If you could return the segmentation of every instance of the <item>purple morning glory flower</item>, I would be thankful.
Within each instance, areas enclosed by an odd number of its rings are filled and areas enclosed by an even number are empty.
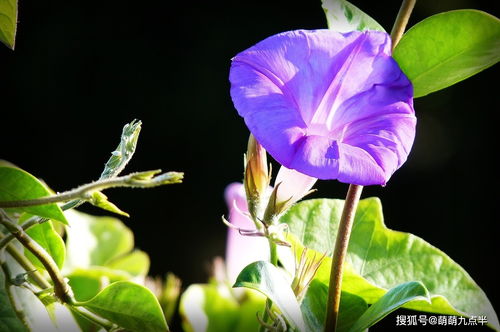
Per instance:
[[[361,185],[385,184],[391,176],[406,160],[414,139],[416,122],[413,107],[413,92],[412,85],[391,56],[391,44],[389,36],[383,32],[372,31],[340,33],[329,30],[298,30],[275,35],[236,55],[233,59],[230,72],[231,94],[234,105],[259,143],[279,162],[286,167],[319,179],[337,179],[342,182]]]

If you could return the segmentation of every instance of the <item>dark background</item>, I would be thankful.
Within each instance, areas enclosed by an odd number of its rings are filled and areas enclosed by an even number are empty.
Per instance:
[[[185,171],[184,184],[146,190],[115,189],[106,192],[112,201],[132,215],[124,222],[134,230],[137,247],[148,252],[152,260],[151,273],[158,276],[172,270],[187,284],[207,280],[206,266],[214,256],[224,255],[225,227],[219,219],[226,209],[222,194],[226,185],[242,179],[242,159],[249,133],[234,109],[229,94],[228,74],[231,57],[268,36],[288,30],[326,28],[320,1],[162,1],[82,1],[21,1],[16,50],[0,47],[0,156],[43,179],[56,191],[63,191],[98,178],[103,165],[118,142],[123,125],[136,117],[144,122],[136,154],[126,171],[156,169]],[[496,308],[500,302],[496,270],[498,263],[498,195],[496,190],[498,165],[495,160],[498,127],[492,116],[498,109],[498,69],[491,68],[459,84],[415,101],[418,124],[416,141],[407,163],[395,174],[386,187],[366,187],[362,196],[379,196],[383,201],[386,223],[390,228],[414,233],[441,249],[463,266],[486,292]],[[493,1],[423,1],[417,3],[410,25],[430,15],[446,10],[465,8],[481,9],[498,16]],[[389,31],[399,8],[400,1],[352,1],[377,20]],[[347,186],[334,181],[317,183],[316,197],[344,198]],[[101,210],[85,207],[85,211],[102,214]]]

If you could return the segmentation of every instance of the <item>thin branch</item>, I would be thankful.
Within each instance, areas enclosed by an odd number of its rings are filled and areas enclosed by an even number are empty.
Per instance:
[[[169,184],[180,183],[183,177],[183,173],[175,172],[170,172],[155,176],[161,172],[161,170],[149,171],[134,173],[125,176],[103,179],[87,184],[81,186],[72,190],[52,196],[42,197],[34,199],[9,201],[0,201],[0,208],[15,208],[42,205],[69,201],[77,199],[82,200],[90,200],[92,192],[100,191],[111,188],[121,187],[142,188],[149,188]]]
[[[51,285],[43,276],[31,262],[20,252],[12,244],[8,244],[5,249],[17,262],[26,272],[31,271],[30,275],[34,282],[42,289],[46,289],[51,287]],[[0,233],[0,239],[2,240],[7,237],[4,234]]]
[[[0,223],[6,227],[8,231],[12,233],[17,240],[37,258],[38,258],[45,268],[46,269],[54,284],[54,291],[56,296],[64,303],[71,303],[74,301],[71,289],[66,282],[53,258],[35,241],[18,225],[8,217],[4,211],[0,209]]]

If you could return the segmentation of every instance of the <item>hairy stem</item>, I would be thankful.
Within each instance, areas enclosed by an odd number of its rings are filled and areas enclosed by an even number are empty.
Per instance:
[[[404,0],[397,15],[396,20],[393,27],[391,31],[392,49],[393,50],[399,42],[402,37],[405,30],[413,9],[416,3],[416,0]]]
[[[68,201],[77,199],[86,200],[90,199],[93,192],[100,191],[110,188],[121,187],[144,188],[148,188],[167,184],[180,183],[184,174],[176,172],[170,172],[154,177],[152,177],[162,171],[159,170],[155,171],[151,171],[135,173],[119,177],[103,179],[87,184],[81,186],[72,190],[56,195],[26,200],[4,201],[0,201],[0,208],[5,208],[24,207],[49,204]]]
[[[338,317],[340,302],[343,268],[346,255],[355,214],[363,186],[355,185],[351,184],[349,187],[339,225],[332,261],[332,266],[330,276],[329,289],[327,307],[327,318],[325,326],[325,331],[335,331]]]
[[[9,232],[11,232],[18,241],[36,257],[39,259],[47,271],[54,284],[54,291],[56,296],[64,303],[70,303],[74,302],[71,289],[66,282],[61,274],[57,265],[51,256],[18,225],[7,216],[3,210],[0,210],[0,223],[6,227]]]

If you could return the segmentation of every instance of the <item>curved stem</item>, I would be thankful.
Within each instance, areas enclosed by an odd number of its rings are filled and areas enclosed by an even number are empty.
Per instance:
[[[331,270],[329,288],[327,308],[327,318],[325,326],[325,331],[335,331],[336,327],[340,304],[341,287],[342,283],[343,268],[346,255],[355,214],[363,186],[357,185],[350,185],[348,191],[338,229],[332,261],[332,266]]]
[[[14,259],[25,271],[30,272],[30,275],[34,282],[42,289],[46,289],[51,287],[51,285],[43,276],[31,262],[20,252],[12,245],[7,245],[5,249],[7,253],[9,253]],[[0,239],[5,238],[4,234],[0,233]],[[2,250],[1,246],[0,250]]]
[[[396,20],[393,27],[391,31],[392,49],[393,50],[399,42],[402,37],[405,30],[411,14],[414,7],[416,3],[416,0],[404,0],[397,15]]]

